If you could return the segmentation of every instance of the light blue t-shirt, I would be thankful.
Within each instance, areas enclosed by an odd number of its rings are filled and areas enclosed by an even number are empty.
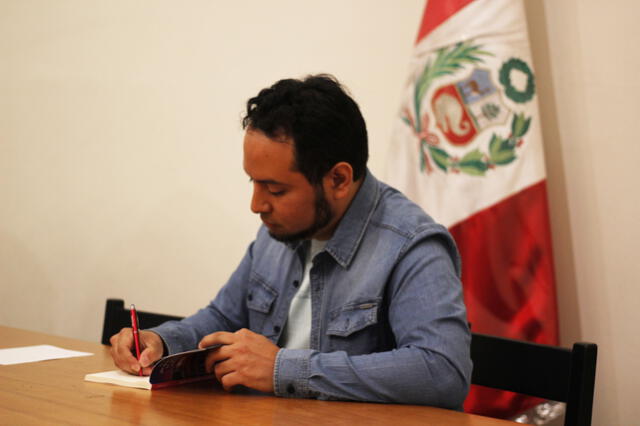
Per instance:
[[[326,241],[312,239],[310,243],[310,247],[305,256],[305,263],[303,277],[301,284],[290,305],[288,318],[282,335],[279,342],[282,347],[290,349],[310,349],[310,341],[312,313],[310,282],[310,271],[313,265],[313,260],[317,254],[321,252],[326,245]]]

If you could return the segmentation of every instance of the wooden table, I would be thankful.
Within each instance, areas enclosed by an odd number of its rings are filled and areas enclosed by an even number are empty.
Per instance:
[[[84,374],[114,369],[107,346],[18,329],[0,326],[0,348],[45,344],[94,353],[89,356],[12,365],[0,365],[0,425],[57,424],[117,425],[122,424],[174,425],[207,423],[227,425],[359,425],[403,424],[489,426],[515,424],[511,422],[430,407],[407,405],[322,401],[302,399],[292,399],[242,393],[225,393],[216,382],[207,381],[151,391],[83,381]]]

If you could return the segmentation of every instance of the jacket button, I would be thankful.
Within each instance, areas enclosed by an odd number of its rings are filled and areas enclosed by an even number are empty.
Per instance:
[[[277,333],[279,333],[281,329],[280,326],[276,325],[275,327],[274,325],[274,331]]]
[[[291,384],[289,384],[286,389],[289,394],[293,394],[295,393],[295,389],[293,385]]]
[[[299,282],[298,280],[294,280],[293,282],[293,286],[296,288],[300,287],[299,286]]]

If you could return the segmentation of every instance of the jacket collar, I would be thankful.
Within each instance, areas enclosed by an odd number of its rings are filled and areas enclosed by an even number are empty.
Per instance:
[[[362,240],[371,218],[380,198],[380,185],[378,180],[367,170],[363,182],[356,195],[340,221],[332,237],[328,242],[325,249],[343,268],[347,268],[350,264]]]
[[[332,237],[328,242],[325,249],[335,260],[339,264],[344,268],[348,268],[363,238],[366,229],[369,223],[380,198],[380,183],[367,168],[363,183],[340,221]],[[303,254],[308,245],[308,241],[297,241],[284,243],[291,249],[297,252],[304,259]]]

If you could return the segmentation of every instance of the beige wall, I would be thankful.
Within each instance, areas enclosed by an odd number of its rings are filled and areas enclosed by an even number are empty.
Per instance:
[[[248,211],[249,185],[242,171],[239,119],[245,99],[278,78],[330,71],[348,85],[363,109],[371,134],[371,169],[381,176],[391,127],[424,1],[350,1],[328,0],[318,3],[294,1],[168,1],[0,0],[0,321],[4,324],[97,341],[105,297],[118,296],[145,309],[187,315],[211,298],[233,270],[259,223]],[[640,4],[630,1],[528,0],[527,7],[543,119],[563,343],[587,339],[600,345],[594,425],[633,424],[640,415],[634,390],[638,377],[640,340],[634,326],[639,320],[638,262],[633,258],[640,235],[634,221],[640,215],[635,170],[640,148],[635,139],[637,100],[640,96],[637,16]]]
[[[640,214],[640,194],[637,175],[640,146],[637,141],[640,55],[639,2],[616,0],[603,3],[591,0],[527,1],[530,34],[538,77],[546,156],[562,341],[566,344],[580,339],[599,343],[594,419],[595,425],[630,425],[640,423],[637,389],[640,378],[640,334],[636,328],[640,318],[640,268],[637,256],[640,231],[637,225]]]

